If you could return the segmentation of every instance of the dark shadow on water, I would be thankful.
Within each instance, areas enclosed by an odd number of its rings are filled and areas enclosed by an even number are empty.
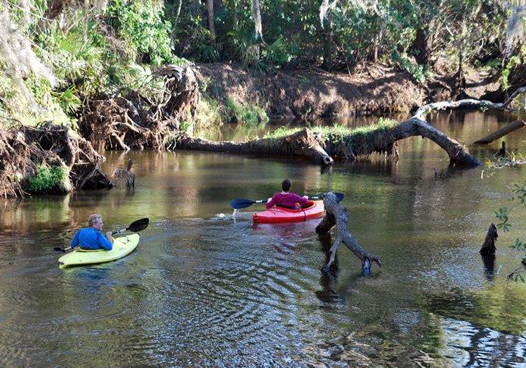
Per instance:
[[[325,308],[331,305],[338,304],[345,304],[345,298],[343,294],[339,294],[335,290],[337,286],[337,277],[339,273],[339,263],[337,255],[334,261],[328,269],[326,269],[326,265],[329,261],[330,257],[330,249],[332,245],[330,234],[325,234],[323,235],[319,235],[321,249],[325,254],[325,259],[320,271],[321,271],[320,284],[322,289],[315,292],[316,297],[323,303],[320,307]]]
[[[484,273],[486,278],[490,281],[494,279],[495,273],[495,263],[496,257],[493,255],[482,255],[481,253],[481,257],[484,265]]]

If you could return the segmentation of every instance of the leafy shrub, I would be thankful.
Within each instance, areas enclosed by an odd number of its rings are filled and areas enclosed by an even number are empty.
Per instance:
[[[225,107],[227,116],[230,117],[230,121],[238,123],[247,124],[253,126],[257,125],[261,123],[266,123],[269,119],[264,109],[256,105],[255,106],[245,105],[237,102],[229,96],[225,103]]]
[[[149,59],[149,62],[154,65],[160,65],[164,63],[175,63],[181,61],[172,54],[170,33],[171,31],[171,23],[163,19],[164,12],[162,7],[156,2],[148,0],[144,1],[115,0],[111,4],[109,10],[109,14],[118,19],[118,30],[121,36],[135,48],[140,55],[141,59]]]
[[[56,187],[61,186],[66,176],[66,171],[63,167],[59,166],[49,166],[45,164],[42,164],[38,166],[34,176],[29,179],[29,185],[28,190],[33,193],[46,192]]]

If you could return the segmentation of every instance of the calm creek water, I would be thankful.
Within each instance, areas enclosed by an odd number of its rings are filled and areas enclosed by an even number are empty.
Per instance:
[[[156,365],[187,366],[348,366],[472,366],[526,366],[526,286],[506,281],[507,275],[520,265],[520,254],[507,247],[518,237],[526,237],[524,209],[512,212],[513,231],[500,234],[494,272],[487,272],[478,252],[498,206],[509,205],[507,185],[526,179],[525,167],[502,169],[489,178],[481,179],[481,169],[449,170],[447,155],[431,141],[413,137],[400,143],[401,158],[397,163],[377,157],[357,163],[339,163],[327,171],[308,163],[285,159],[258,159],[236,155],[180,151],[173,153],[133,152],[128,154],[108,153],[105,168],[109,173],[132,157],[136,176],[136,191],[129,191],[122,185],[112,190],[0,202],[0,366],[133,366]],[[346,194],[343,204],[350,212],[350,231],[363,246],[382,259],[384,267],[373,266],[373,277],[360,278],[361,263],[347,248],[340,247],[333,276],[322,273],[330,243],[313,234],[318,220],[294,224],[252,226],[250,213],[263,207],[254,204],[233,220],[228,203],[233,198],[261,199],[272,195],[285,177],[293,178],[293,191],[310,194],[331,190]],[[101,213],[107,229],[118,229],[141,217],[150,217],[150,227],[142,233],[140,247],[128,257],[106,265],[59,270],[53,247],[65,245],[76,229],[84,225],[90,213]],[[510,116],[471,112],[437,115],[431,120],[437,128],[464,142],[482,162],[491,157],[502,140],[481,148],[470,143],[514,119]],[[230,139],[263,134],[263,130],[225,128],[205,135]],[[525,153],[526,132],[516,132],[505,138],[507,145],[516,152]],[[350,124],[361,125],[368,119],[354,119]]]

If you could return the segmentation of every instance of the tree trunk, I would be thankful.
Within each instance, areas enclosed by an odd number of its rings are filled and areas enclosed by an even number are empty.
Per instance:
[[[327,234],[335,225],[335,232],[334,241],[330,251],[331,255],[329,261],[324,268],[327,272],[335,259],[337,249],[341,243],[345,244],[362,262],[362,274],[366,276],[370,275],[371,262],[376,262],[378,266],[382,266],[380,259],[374,255],[369,253],[359,245],[357,241],[347,230],[348,226],[349,218],[347,210],[341,206],[337,201],[337,197],[332,192],[328,192],[323,196],[323,200],[326,212],[325,216],[316,228],[317,234]]]
[[[526,124],[523,120],[518,120],[508,124],[502,128],[492,133],[481,139],[474,142],[476,144],[488,144],[514,131],[524,127]]]
[[[328,71],[332,70],[333,64],[333,26],[332,17],[330,13],[327,18],[327,26],[323,30],[323,38],[324,42],[323,47],[323,61],[322,68]]]
[[[216,36],[214,18],[214,4],[213,0],[207,0],[208,20],[208,26],[211,36],[212,39],[215,43]]]
[[[259,0],[252,0],[252,13],[255,25],[255,33],[256,43],[259,42],[264,42],[263,38],[262,27],[262,23]]]
[[[176,148],[181,149],[189,149],[222,152],[251,154],[268,155],[288,155],[305,156],[311,158],[317,163],[328,165],[332,164],[333,160],[324,150],[320,145],[313,133],[307,129],[304,129],[289,136],[281,138],[266,138],[258,139],[247,142],[216,142],[197,138],[193,138],[183,134],[176,138]]]

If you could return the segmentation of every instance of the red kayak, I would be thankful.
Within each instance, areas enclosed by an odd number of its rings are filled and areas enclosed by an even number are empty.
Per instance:
[[[262,212],[257,213],[253,215],[253,223],[276,223],[295,222],[299,222],[322,217],[324,214],[324,206],[322,201],[309,201],[300,209],[291,209],[280,207],[273,207]]]

